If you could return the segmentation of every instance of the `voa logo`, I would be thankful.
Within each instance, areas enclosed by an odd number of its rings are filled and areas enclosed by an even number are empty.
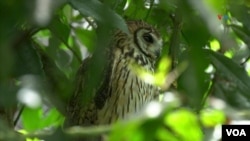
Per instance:
[[[226,132],[228,136],[232,136],[230,135],[235,136],[246,136],[246,133],[244,129],[226,129]]]

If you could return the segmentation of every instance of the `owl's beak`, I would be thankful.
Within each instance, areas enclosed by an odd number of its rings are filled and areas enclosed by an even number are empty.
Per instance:
[[[155,51],[155,54],[156,58],[159,58],[161,54],[161,52],[162,51],[159,50]]]

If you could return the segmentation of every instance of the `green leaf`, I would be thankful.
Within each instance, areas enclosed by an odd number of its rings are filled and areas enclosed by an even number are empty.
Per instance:
[[[132,0],[130,1],[129,1],[128,5],[129,3],[129,5],[125,12],[125,16],[126,14],[127,16],[132,18],[133,19],[142,19],[146,18],[146,15],[148,11],[147,10],[145,7],[144,2],[143,0]]]
[[[111,8],[115,10],[117,13],[121,14],[125,11],[123,10],[127,2],[127,0],[120,0],[116,1],[112,0],[103,0],[103,3],[107,5]]]
[[[109,140],[112,141],[117,141],[126,139],[127,140],[136,141],[140,141],[142,140],[142,136],[140,132],[138,130],[139,126],[140,126],[142,121],[132,121],[130,122],[125,124],[123,123],[119,123],[115,124],[114,129],[111,133],[109,137]]]
[[[86,30],[78,28],[74,31],[76,32],[76,36],[77,36],[80,42],[82,42],[82,44],[86,46],[89,52],[93,52],[94,50],[95,43],[93,41],[97,40],[96,39],[96,34],[94,30]]]
[[[62,115],[55,109],[57,108],[53,108],[49,110],[48,113],[47,112],[45,116],[42,120],[41,123],[41,127],[44,127],[57,126],[63,123],[63,119],[64,119]]]
[[[250,31],[250,17],[249,19],[250,14],[249,12],[250,8],[244,4],[243,3],[241,4],[240,5],[239,1],[233,1],[231,0],[229,4],[230,4],[229,8],[230,12],[232,15],[234,17],[239,21],[243,23],[244,26],[246,26],[247,30]]]
[[[34,50],[34,45],[32,44],[30,40],[26,39],[28,40],[24,41],[21,45],[20,43],[19,46],[15,51],[15,59],[16,63],[13,69],[14,69],[14,72],[15,76],[20,77],[18,76],[29,74],[41,75],[43,73],[41,68],[40,59],[35,49]]]
[[[50,25],[49,26],[50,31],[58,38],[64,43],[67,44],[68,42],[68,38],[70,33],[70,29],[68,25],[64,23],[62,19],[59,18],[61,17],[55,17],[52,21]]]
[[[160,141],[180,141],[180,139],[176,137],[173,133],[174,132],[171,132],[167,130],[165,129],[167,128],[159,128],[157,132],[157,139]]]
[[[169,126],[183,141],[201,141],[203,137],[203,134],[199,125],[198,119],[195,113],[185,109],[180,109],[180,110],[173,112],[169,114],[165,117],[165,124]]]
[[[202,101],[206,92],[207,92],[209,85],[210,80],[209,76],[210,75],[205,72],[205,70],[208,66],[208,60],[205,58],[206,54],[201,50],[197,48],[198,49],[191,49],[191,50],[184,53],[183,53],[182,57],[184,57],[180,60],[184,61],[188,61],[188,66],[187,68],[180,77],[177,82],[178,82],[178,89],[185,94],[187,101],[188,105],[197,110],[200,110],[202,107]]]
[[[222,97],[235,106],[236,105],[240,105],[248,108],[250,96],[250,79],[246,71],[243,67],[236,63],[232,60],[218,53],[211,51],[207,51],[211,60],[212,63],[216,69],[216,80],[217,80],[215,84],[215,94],[220,94],[220,97]]]
[[[121,17],[105,5],[100,2],[101,1],[94,0],[88,1],[90,0],[69,0],[69,2],[72,6],[73,7],[81,13],[81,14],[93,17],[96,20],[100,23],[107,26],[120,29],[125,32],[128,33],[128,30],[126,25],[125,22],[122,17]]]
[[[183,47],[187,50],[182,53],[178,62],[187,61],[188,65],[186,71],[182,74],[178,80],[178,89],[185,95],[187,100],[187,104],[189,105],[197,110],[201,109],[203,105],[202,101],[208,89],[209,85],[210,79],[207,73],[205,73],[205,69],[208,67],[209,63],[203,50],[203,48],[207,43],[211,35],[208,29],[204,20],[203,20],[199,11],[195,11],[191,5],[187,1],[183,1],[178,8],[182,13],[182,18],[183,27],[181,31],[182,36],[187,44]],[[181,46],[181,43],[178,44]]]
[[[248,31],[248,30],[245,26],[241,27],[240,27],[236,25],[232,25],[231,27],[235,33],[239,37],[249,46],[250,44],[250,37],[249,34],[250,36],[250,31]]]
[[[35,131],[39,129],[41,129],[41,125],[42,111],[43,111],[41,107],[39,108],[34,109],[26,107],[25,107],[23,111],[21,116],[22,120],[22,123],[25,130],[29,132]]]
[[[29,132],[35,131],[43,129],[47,127],[54,127],[59,125],[63,123],[63,116],[54,108],[50,109],[48,112],[44,113],[43,109],[41,107],[39,108],[34,109],[26,107],[25,107],[23,111],[21,116],[23,125],[25,130]]]
[[[213,109],[205,109],[207,110],[202,110],[200,114],[200,118],[203,125],[203,126],[208,127],[215,127],[216,125],[225,123],[226,119],[226,117],[224,113],[222,112],[224,111]]]

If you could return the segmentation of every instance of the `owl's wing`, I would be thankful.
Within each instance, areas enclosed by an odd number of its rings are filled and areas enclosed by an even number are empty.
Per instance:
[[[86,106],[84,108],[84,104],[83,99],[85,97],[84,94],[84,87],[86,87],[85,83],[86,85],[89,76],[86,75],[87,73],[89,61],[91,60],[91,57],[89,57],[84,60],[83,61],[78,70],[75,79],[75,89],[73,93],[70,97],[69,100],[67,107],[67,116],[65,125],[68,126],[72,125],[89,124],[92,122],[84,119],[86,118],[84,117],[88,116],[85,111],[90,107]],[[93,110],[92,110],[93,112],[95,111]]]
[[[96,123],[97,117],[97,111],[103,107],[109,95],[108,92],[108,86],[110,79],[111,68],[110,57],[108,57],[108,59],[104,61],[104,65],[102,67],[98,67],[99,71],[101,72],[100,79],[96,80],[99,82],[95,83],[95,87],[91,86],[94,84],[89,82],[93,81],[97,81],[93,79],[93,75],[95,75],[94,70],[90,70],[94,67],[91,68],[90,65],[96,62],[91,62],[93,58],[91,57],[87,57],[82,63],[76,75],[75,87],[75,91],[74,92],[70,98],[67,110],[68,115],[70,124],[77,125],[91,125]]]

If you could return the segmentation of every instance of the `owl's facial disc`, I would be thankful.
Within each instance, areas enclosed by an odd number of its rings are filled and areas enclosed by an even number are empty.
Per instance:
[[[139,50],[146,56],[152,59],[156,59],[160,56],[162,45],[162,39],[158,36],[157,35],[153,30],[147,29],[138,29],[134,36],[135,36],[134,39],[135,42],[138,47]]]

